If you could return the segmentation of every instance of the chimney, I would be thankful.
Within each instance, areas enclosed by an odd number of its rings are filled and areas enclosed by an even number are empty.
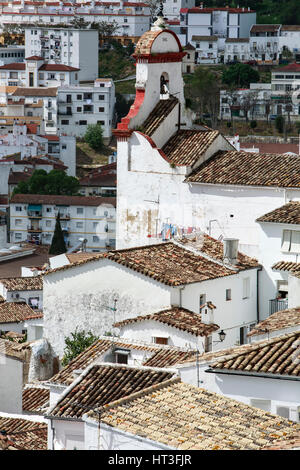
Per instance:
[[[237,264],[238,249],[239,239],[229,238],[224,238],[223,241],[223,261],[233,265]]]
[[[201,322],[205,324],[213,324],[214,322],[214,310],[216,307],[211,303],[213,302],[209,301],[207,302],[206,302],[201,310]]]

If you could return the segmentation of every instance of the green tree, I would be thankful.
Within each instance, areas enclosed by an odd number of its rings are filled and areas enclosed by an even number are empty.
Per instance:
[[[35,170],[30,178],[26,181],[20,182],[15,188],[13,194],[42,194],[65,195],[77,195],[79,190],[79,183],[78,179],[72,176],[68,176],[64,171],[60,170],[52,170],[48,173],[44,170]]]
[[[259,73],[250,66],[246,64],[238,63],[225,68],[224,69],[222,75],[222,82],[226,84],[231,87],[249,87],[250,83],[254,83],[259,81]]]
[[[82,352],[94,343],[99,337],[93,335],[91,331],[85,332],[85,330],[80,331],[76,328],[75,332],[71,333],[70,337],[65,337],[65,343],[66,345],[64,349],[64,355],[62,359],[62,365],[65,366],[72,360],[78,356]]]
[[[49,254],[53,255],[57,255],[65,253],[67,250],[66,245],[64,240],[64,236],[61,228],[60,219],[60,215],[58,211],[58,215],[57,215],[55,228],[51,244],[49,251]]]
[[[87,129],[84,138],[85,142],[89,144],[90,147],[96,151],[98,151],[102,149],[103,145],[103,130],[100,124],[91,124],[87,126]]]
[[[71,22],[70,20],[70,24],[73,28],[80,29],[87,29],[90,25],[91,24],[90,22],[86,22],[82,17],[75,17]]]

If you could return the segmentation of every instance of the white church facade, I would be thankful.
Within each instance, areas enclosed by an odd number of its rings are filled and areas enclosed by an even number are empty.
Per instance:
[[[184,87],[182,76],[182,59],[185,54],[175,33],[166,29],[160,18],[150,30],[141,37],[135,49],[136,67],[136,98],[127,116],[122,119],[114,133],[117,139],[117,241],[115,246],[119,249],[157,243],[198,230],[220,239],[233,237],[239,239],[239,249],[250,256],[260,257],[259,239],[260,227],[256,221],[261,215],[278,207],[291,200],[300,200],[300,162],[297,156],[274,154],[253,154],[235,150],[225,137],[216,130],[193,125],[193,114],[185,108]],[[260,299],[260,314],[262,318],[269,315],[269,307],[266,298],[274,295],[274,287],[271,279],[269,292]]]

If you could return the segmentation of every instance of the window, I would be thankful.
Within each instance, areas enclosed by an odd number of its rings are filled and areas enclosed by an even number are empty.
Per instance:
[[[121,364],[128,364],[128,355],[126,354],[116,353],[115,358],[116,356],[116,363]]]
[[[212,336],[210,335],[211,336],[206,336],[205,339],[205,343],[204,348],[205,346],[205,352],[213,351],[212,350]]]
[[[15,210],[18,212],[22,211],[22,207],[20,206],[15,206]]]
[[[22,238],[22,237],[21,233],[15,233],[15,240],[21,240]]]
[[[21,226],[22,224],[22,220],[20,219],[16,219],[15,222],[15,226]]]
[[[106,108],[102,107],[99,107],[99,112],[104,112],[104,109]]]
[[[83,222],[76,222],[76,228],[83,228]]]
[[[51,213],[52,212],[52,208],[51,207],[47,207],[46,210],[47,213]]]
[[[247,344],[247,327],[245,326],[240,328],[240,340],[239,338],[240,345]]]
[[[199,301],[199,313],[201,313],[203,305],[206,303],[206,294],[202,294],[201,296],[200,294]]]
[[[300,253],[300,231],[290,230],[284,230],[283,233],[282,240],[281,251],[286,252]]]
[[[87,125],[87,121],[85,120],[80,120],[79,123],[79,125]]]
[[[104,100],[105,96],[103,95],[99,95],[98,98],[100,100]]]
[[[77,107],[77,112],[82,112],[82,107]]]
[[[250,277],[243,279],[243,299],[248,299],[250,296]]]
[[[231,293],[231,289],[226,289],[226,301],[228,301],[232,300]]]
[[[63,125],[69,125],[69,120],[62,120],[61,123]]]
[[[105,121],[101,120],[96,122],[98,123],[96,124],[99,124],[103,126],[105,125]]]
[[[39,73],[39,80],[44,80],[44,73]]]
[[[160,344],[167,345],[168,343],[168,338],[166,337],[153,337],[152,340],[152,342],[156,344]]]
[[[97,236],[93,236],[93,242],[95,243],[99,242],[99,237]]]
[[[77,94],[77,100],[82,100],[82,95],[81,94]]]
[[[77,214],[83,214],[83,208],[78,207],[77,210]]]
[[[56,74],[54,73],[48,73],[48,77],[47,78],[51,80],[55,80],[56,76]]]

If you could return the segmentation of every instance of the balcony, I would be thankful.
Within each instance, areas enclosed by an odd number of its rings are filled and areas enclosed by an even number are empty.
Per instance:
[[[42,217],[42,212],[40,211],[27,211],[27,214],[29,218],[36,218],[41,219]]]
[[[288,308],[288,299],[272,299],[270,300],[269,301],[269,315],[273,315],[272,314],[282,310],[284,310]]]
[[[58,115],[67,116],[72,116],[72,110],[58,110]]]

